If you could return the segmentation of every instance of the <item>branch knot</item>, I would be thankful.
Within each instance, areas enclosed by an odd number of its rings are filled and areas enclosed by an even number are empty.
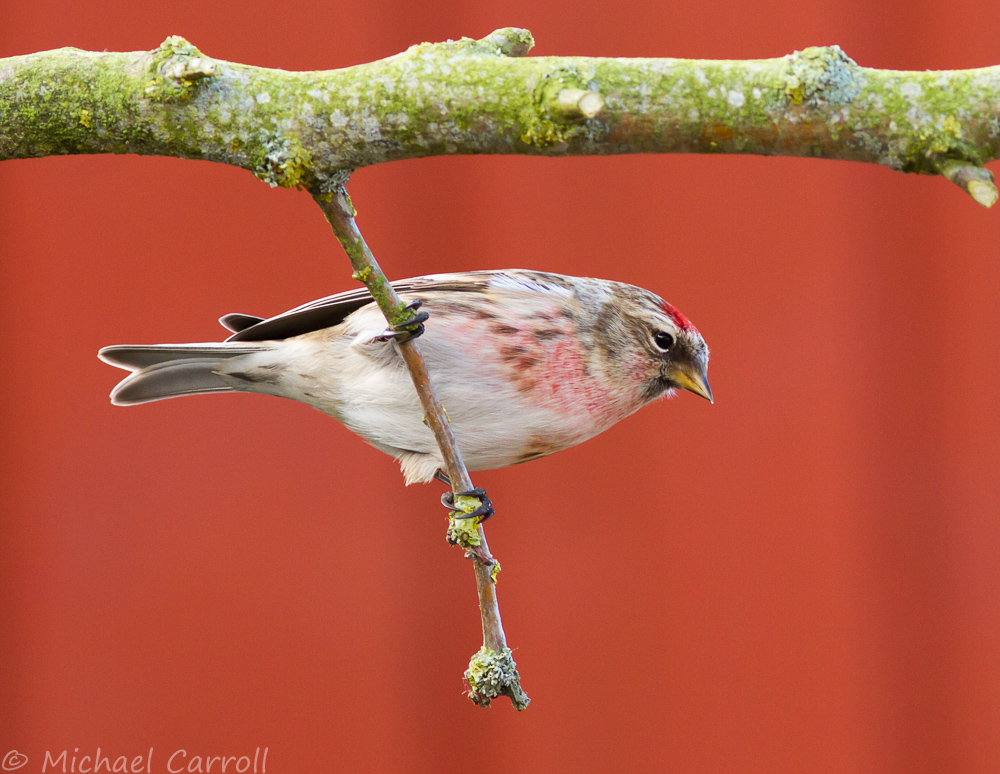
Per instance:
[[[479,41],[496,47],[496,53],[503,56],[512,57],[521,57],[526,55],[534,45],[534,41],[530,31],[520,28],[509,27],[496,30]]]
[[[181,36],[170,36],[153,52],[150,70],[153,76],[146,86],[145,93],[154,99],[168,101],[189,99],[195,92],[196,87],[200,81],[214,77],[216,73],[216,64],[212,59],[201,54],[199,50]]]
[[[978,203],[985,207],[990,208],[996,203],[1000,195],[991,172],[983,167],[960,160],[948,159],[939,163],[939,173],[963,189]]]
[[[420,43],[408,48],[405,54],[416,55],[435,50],[467,55],[518,57],[525,56],[535,44],[529,30],[511,27],[499,29],[482,39],[475,39],[467,37],[435,43]]]
[[[586,75],[573,67],[564,67],[545,74],[534,89],[534,111],[525,117],[526,128],[520,139],[527,144],[543,148],[567,142],[574,137],[587,131],[586,123],[600,114],[604,107],[604,100],[598,92],[590,74]]]
[[[785,93],[793,104],[816,108],[826,105],[846,105],[856,98],[861,91],[860,68],[837,44],[833,46],[810,47],[787,56],[784,75]]]

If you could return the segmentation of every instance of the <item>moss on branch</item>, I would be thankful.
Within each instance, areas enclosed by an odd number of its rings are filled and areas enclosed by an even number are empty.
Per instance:
[[[529,32],[508,27],[484,38],[420,44],[387,59],[333,71],[287,72],[210,59],[180,37],[171,37],[152,52],[94,53],[69,48],[0,60],[0,160],[72,153],[135,153],[205,159],[246,168],[271,185],[333,191],[353,169],[386,161],[446,154],[502,154],[565,155],[686,152],[808,156],[878,163],[900,171],[939,174],[960,166],[977,169],[1000,155],[1000,67],[960,71],[903,72],[859,67],[837,47],[810,48],[777,59],[738,61],[523,56],[532,45]],[[995,190],[988,174],[976,173],[974,188]]]

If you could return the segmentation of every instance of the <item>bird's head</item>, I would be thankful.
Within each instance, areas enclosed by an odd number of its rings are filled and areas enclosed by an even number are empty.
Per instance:
[[[707,376],[709,352],[702,335],[680,311],[654,294],[633,286],[623,285],[616,290],[613,302],[605,304],[598,321],[597,340],[620,377],[632,382],[640,381],[644,400],[652,400],[672,390],[683,389],[714,402]]]

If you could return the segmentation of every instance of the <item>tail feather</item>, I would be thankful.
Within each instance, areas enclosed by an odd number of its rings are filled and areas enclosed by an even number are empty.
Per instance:
[[[138,346],[120,345],[103,348],[99,353],[100,360],[133,372],[118,384],[110,394],[113,405],[131,405],[194,394],[236,391],[217,373],[228,359],[269,349],[267,345],[239,346],[214,344],[161,345]]]

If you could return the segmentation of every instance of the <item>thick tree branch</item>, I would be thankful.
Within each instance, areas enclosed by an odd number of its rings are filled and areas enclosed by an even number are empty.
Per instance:
[[[475,571],[484,638],[483,648],[474,656],[466,673],[470,698],[477,704],[487,706],[498,696],[507,695],[518,710],[526,708],[530,700],[520,687],[520,679],[503,631],[496,593],[496,577],[500,566],[490,554],[484,531],[478,519],[453,519],[449,527],[449,542],[462,546],[473,560]],[[354,277],[366,285],[390,325],[405,325],[411,314],[382,272],[356,225],[354,208],[345,190],[341,188],[328,194],[317,192],[314,197],[348,255],[354,269]],[[419,350],[418,340],[414,338],[400,344],[400,351],[410,373],[423,408],[426,422],[435,435],[447,467],[454,494],[474,489],[472,482]],[[467,514],[472,513],[480,504],[477,498],[455,496],[455,507]]]
[[[508,27],[485,38],[416,45],[398,55],[367,64],[324,72],[290,72],[252,67],[208,58],[181,38],[173,37],[152,52],[92,53],[69,48],[0,60],[0,160],[70,153],[136,153],[198,158],[244,167],[271,184],[333,191],[352,169],[387,161],[444,154],[513,154],[562,155],[689,152],[808,156],[878,163],[902,171],[946,175],[986,206],[996,200],[996,189],[983,164],[1000,156],[1000,67],[958,71],[906,72],[860,68],[837,47],[810,48],[778,59],[743,61],[537,57],[518,59],[532,47],[530,32]]]

